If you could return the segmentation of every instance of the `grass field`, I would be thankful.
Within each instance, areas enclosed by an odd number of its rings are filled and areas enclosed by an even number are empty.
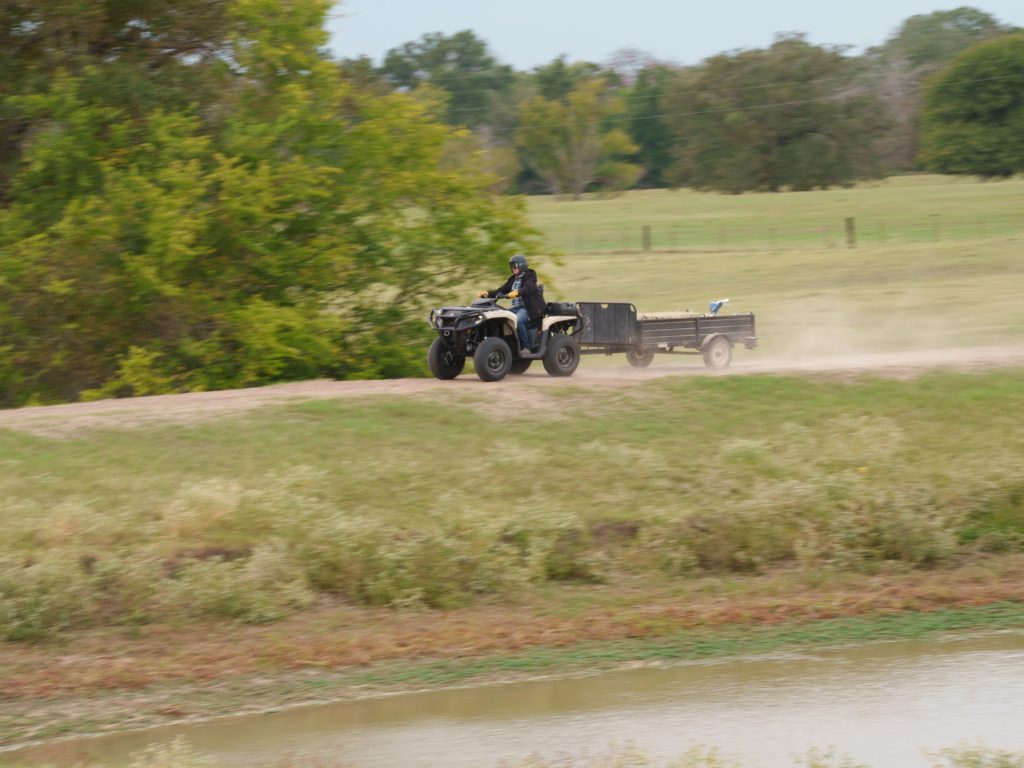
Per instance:
[[[635,191],[618,197],[587,199],[581,202],[561,202],[549,197],[530,197],[530,220],[546,234],[554,247],[570,255],[617,250],[638,251],[644,247],[643,226],[650,226],[650,244],[653,249],[684,250],[739,250],[848,249],[846,220],[852,217],[857,248],[896,245],[969,241],[1024,234],[1024,179],[983,183],[972,179],[924,175],[897,177],[849,188],[823,191],[729,195],[678,190]]]
[[[1006,507],[1012,520],[999,546],[1015,547],[1024,444],[1019,373],[848,383],[763,377],[653,383],[626,393],[577,392],[570,382],[502,418],[482,390],[476,402],[407,398],[360,403],[316,402],[196,425],[86,432],[68,441],[0,431],[0,522],[7,534],[0,545],[0,627],[8,638],[44,637],[60,628],[153,620],[183,614],[269,621],[331,593],[362,604],[451,606],[483,593],[510,593],[525,582],[608,579],[642,565],[678,575],[716,569],[756,569],[773,562],[802,562],[810,567],[873,568],[891,560],[913,566],[950,561],[960,551],[968,519]],[[908,177],[832,192],[732,196],[655,191],[576,203],[531,199],[532,217],[553,239],[577,225],[634,227],[646,217],[668,217],[692,209],[730,226],[757,221],[764,225],[851,213],[886,218],[893,241],[862,248],[588,253],[541,265],[554,297],[633,301],[642,310],[678,309],[728,294],[734,311],[755,311],[765,356],[1020,342],[1024,335],[1024,232],[956,233],[935,242],[897,240],[895,221],[925,215],[1024,218],[1024,182],[980,183],[931,177]],[[558,434],[554,455],[545,435]]]
[[[783,619],[970,606],[1019,599],[1020,553],[1024,547],[1024,371],[1007,369],[956,374],[938,372],[906,380],[828,375],[668,378],[604,388],[578,386],[571,380],[512,398],[516,382],[381,398],[311,401],[180,423],[69,424],[42,434],[0,428],[0,636],[0,662],[23,693],[12,705],[59,688],[82,692],[180,679],[203,667],[213,679],[309,663],[344,666],[382,658],[504,652],[585,640],[661,636],[686,627],[748,626]],[[764,357],[965,345],[1020,344],[1024,336],[1024,183],[985,184],[916,177],[836,192],[728,197],[661,191],[576,203],[530,200],[533,218],[555,241],[576,229],[629,229],[684,214],[679,201],[726,229],[778,226],[776,242],[696,243],[641,252],[609,247],[538,261],[551,298],[634,302],[643,311],[705,307],[707,299],[730,296],[730,311],[754,311]],[[799,240],[794,230],[846,214],[886,222],[885,237],[850,248]],[[82,666],[50,664],[68,641],[82,652]],[[945,223],[929,237],[910,224],[937,211]],[[173,634],[182,653],[167,659],[166,635]],[[978,226],[953,227],[953,214]],[[135,637],[141,645],[115,663]]]
[[[538,395],[531,406],[496,412],[486,395],[310,402],[207,423],[82,432],[61,440],[0,431],[0,522],[5,532],[0,557],[0,627],[9,639],[35,639],[75,627],[217,617],[265,623],[312,604],[318,596],[337,595],[357,604],[455,607],[481,594],[512,594],[528,583],[614,581],[630,573],[680,578],[707,572],[753,572],[787,562],[811,569],[867,571],[942,566],[979,547],[994,551],[1018,549],[1024,532],[1024,378],[1015,371],[847,382],[763,376],[656,381],[626,390],[584,391],[567,386]]]
[[[605,227],[638,232],[643,221],[707,215],[729,228],[802,226],[813,220],[842,220],[845,211],[867,220],[888,220],[889,237],[850,248],[779,238],[775,246],[762,240],[723,246],[696,238],[648,252],[602,248],[597,243],[589,253],[570,249],[558,265],[552,258],[536,260],[552,296],[558,299],[633,302],[641,312],[686,309],[705,311],[709,300],[729,296],[727,311],[756,313],[763,353],[795,356],[1019,343],[1024,336],[1024,181],[986,183],[924,176],[893,179],[882,184],[828,192],[731,196],[657,190],[574,203],[531,198],[531,217],[556,245],[574,228],[597,234]],[[944,227],[938,238],[919,236],[917,224],[933,213],[943,220],[1003,221],[1002,226]]]

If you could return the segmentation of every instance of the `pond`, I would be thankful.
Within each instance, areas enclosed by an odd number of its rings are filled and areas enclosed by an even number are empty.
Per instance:
[[[966,743],[1024,751],[1024,631],[920,641],[890,642],[786,655],[628,669],[586,676],[387,696],[75,741],[40,749],[0,753],[0,765],[31,762],[60,766],[88,761],[113,766],[127,765],[130,753],[183,735],[192,747],[226,767],[315,762],[366,768],[478,768],[520,761],[533,753],[544,758],[607,754],[616,746],[632,745],[658,761],[676,758],[693,746],[713,746],[746,766],[789,767],[810,748],[830,748],[874,768],[910,768],[932,766],[929,752]]]

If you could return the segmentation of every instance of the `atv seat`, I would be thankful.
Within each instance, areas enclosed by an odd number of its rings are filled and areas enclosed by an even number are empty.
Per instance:
[[[543,321],[543,316],[529,319],[526,326],[528,338],[530,339],[531,348],[536,349],[540,343],[541,329]]]

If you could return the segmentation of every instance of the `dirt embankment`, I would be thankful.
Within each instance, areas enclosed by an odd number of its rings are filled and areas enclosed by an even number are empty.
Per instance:
[[[76,733],[134,727],[277,706],[317,698],[309,675],[421,659],[462,659],[594,641],[653,638],[688,629],[701,631],[848,616],[875,616],[1021,600],[1024,560],[1018,555],[967,562],[936,579],[926,571],[877,577],[851,574],[816,587],[795,574],[754,580],[739,594],[716,587],[713,580],[688,587],[643,585],[597,586],[574,592],[573,605],[560,611],[542,592],[515,605],[478,606],[451,612],[382,612],[329,603],[271,626],[145,627],[133,631],[114,629],[84,633],[47,647],[0,642],[0,738],[0,745],[48,736],[55,724]],[[647,369],[583,365],[569,382],[532,371],[496,384],[483,384],[472,373],[450,382],[422,379],[346,382],[312,381],[251,389],[141,398],[0,411],[0,428],[60,437],[81,429],[200,421],[264,406],[314,399],[390,396],[435,396],[440,393],[534,397],[554,387],[625,388],[666,376],[715,376],[694,359],[665,358]],[[970,370],[1024,365],[1024,346],[863,355],[799,360],[743,355],[724,376],[769,373],[844,377],[863,374],[906,377],[933,370]],[[331,696],[361,695],[361,689],[339,682]]]
[[[564,385],[568,380],[549,377],[537,365],[523,376],[511,376],[502,382],[485,384],[470,372],[450,382],[425,378],[364,381],[316,380],[245,389],[156,396],[8,410],[0,410],[0,428],[54,435],[73,429],[121,428],[150,423],[188,423],[267,406],[309,400],[388,396],[425,396],[455,392],[500,394],[506,400],[512,392],[529,396],[548,387]],[[588,388],[628,387],[663,377],[744,375],[771,373],[793,375],[815,374],[843,376],[865,374],[910,377],[932,370],[972,370],[1024,366],[1024,345],[993,347],[944,349],[807,357],[770,357],[752,353],[738,357],[726,372],[712,372],[703,367],[698,358],[660,356],[649,369],[631,369],[623,358],[621,366],[588,366],[586,357],[570,381],[573,386]]]
[[[618,643],[663,644],[681,632],[696,632],[714,645],[716,633],[743,630],[761,631],[825,619],[859,617],[869,621],[913,613],[1007,605],[1020,600],[1024,556],[1010,555],[974,560],[943,573],[941,580],[924,571],[881,575],[847,574],[817,586],[792,570],[750,578],[738,592],[733,578],[724,583],[713,577],[683,585],[648,584],[594,585],[574,589],[571,607],[554,605],[547,591],[525,592],[515,604],[480,604],[452,611],[382,611],[329,602],[271,625],[146,626],[136,630],[113,628],[82,633],[51,645],[0,644],[0,748],[60,734],[81,735],[210,718],[438,685],[438,677],[411,674],[420,665],[441,662],[446,671],[467,667],[462,684],[559,673],[545,664],[543,653],[529,663],[530,650],[580,647],[581,643],[599,643],[607,665],[641,663]],[[520,662],[510,665],[474,663],[480,660],[506,658],[518,654]],[[840,631],[829,642],[864,641],[863,633],[847,636]]]

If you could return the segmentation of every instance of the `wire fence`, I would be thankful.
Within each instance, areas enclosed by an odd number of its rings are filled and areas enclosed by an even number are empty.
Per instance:
[[[750,223],[696,219],[648,224],[630,222],[559,229],[547,232],[548,242],[559,251],[570,254],[602,252],[630,252],[686,250],[711,251],[858,248],[905,243],[929,243],[1005,237],[1024,233],[1024,208],[1020,215],[935,215],[900,220],[847,217],[838,220],[792,225],[759,221]]]

